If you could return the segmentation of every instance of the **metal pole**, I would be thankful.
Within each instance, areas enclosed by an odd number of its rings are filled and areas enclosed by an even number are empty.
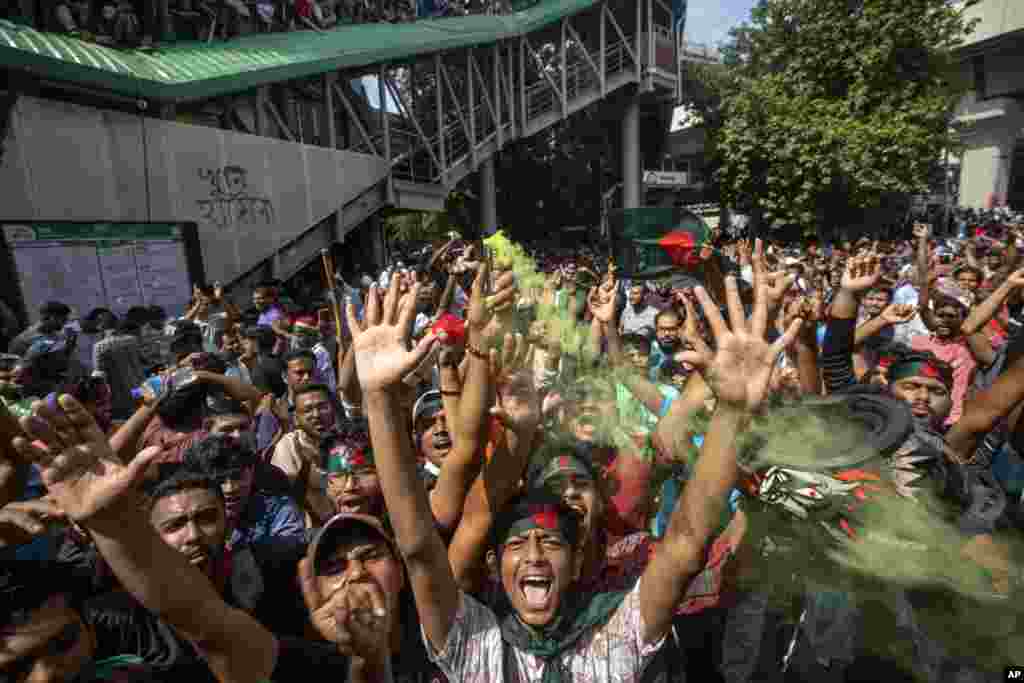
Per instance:
[[[495,178],[494,157],[490,156],[480,164],[480,194],[482,226],[482,232],[486,235],[493,234],[497,229],[496,196],[496,185]]]
[[[949,150],[947,145],[944,155],[944,219],[943,223],[942,234],[946,234],[949,229],[950,223],[950,215],[951,209],[950,202],[951,198],[950,177]]]
[[[639,208],[641,204],[641,183],[639,146],[640,130],[640,104],[634,97],[626,106],[622,122],[622,153],[623,175],[623,208]]]
[[[446,130],[443,113],[443,97],[441,67],[441,56],[439,53],[435,55],[435,89],[436,109],[438,136],[438,143],[441,162],[441,185],[447,187],[447,154],[445,137]]]

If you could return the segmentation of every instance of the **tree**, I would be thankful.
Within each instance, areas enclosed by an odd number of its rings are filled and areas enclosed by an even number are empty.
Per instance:
[[[934,161],[951,143],[948,124],[960,91],[953,82],[953,51],[970,31],[961,7],[944,0],[761,0],[752,12],[750,23],[734,31],[724,52],[730,80],[721,102],[722,122],[714,137],[718,179],[724,202],[751,215],[757,223],[774,226],[794,225],[810,230],[843,225],[863,211],[889,206],[894,199],[924,190]]]

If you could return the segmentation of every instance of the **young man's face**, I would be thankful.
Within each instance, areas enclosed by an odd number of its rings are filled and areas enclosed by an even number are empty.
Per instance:
[[[629,290],[629,302],[636,307],[642,303],[644,296],[644,288],[641,286],[632,286]]]
[[[960,287],[967,292],[972,293],[977,289],[980,283],[978,276],[973,270],[965,270],[956,275],[955,280]]]
[[[990,251],[986,256],[986,263],[987,267],[993,270],[1001,268],[1003,264],[1003,254],[999,251]]]
[[[240,345],[241,355],[247,358],[253,358],[258,355],[259,349],[258,341],[254,338],[242,337],[240,340]]]
[[[253,306],[262,313],[269,309],[274,304],[274,294],[272,290],[267,288],[257,288],[253,294]]]
[[[335,422],[334,408],[328,393],[320,391],[313,391],[301,395],[295,402],[295,416],[296,426],[314,441],[318,441],[332,430]]]
[[[941,380],[932,377],[914,376],[898,380],[890,384],[893,396],[909,404],[913,415],[918,418],[927,418],[937,423],[944,421],[951,411],[952,403],[950,391]]]
[[[354,467],[345,472],[329,473],[327,481],[327,495],[334,503],[339,513],[357,513],[380,517],[384,508],[382,491],[376,468],[371,465]]]
[[[645,348],[639,344],[628,344],[625,349],[625,356],[632,366],[639,371],[646,372],[649,366],[650,348]]]
[[[582,538],[589,538],[591,533],[603,525],[605,508],[597,483],[590,476],[577,472],[562,472],[548,477],[543,485],[554,494],[560,496],[565,504],[580,514]]]
[[[560,533],[540,528],[533,528],[521,534],[510,536],[503,544],[500,555],[500,574],[504,590],[521,620],[529,626],[540,627],[549,624],[556,616],[566,593],[580,573],[577,554]]]
[[[317,561],[316,579],[321,596],[331,596],[340,590],[359,590],[367,584],[376,584],[383,595],[391,630],[397,625],[399,616],[399,596],[405,581],[401,563],[393,554],[387,541],[368,529],[364,532],[353,533],[327,556]]]
[[[960,307],[949,305],[951,306],[941,306],[935,310],[935,314],[936,324],[935,333],[937,337],[945,339],[951,338],[957,335],[961,328],[963,321],[963,315]]]
[[[255,471],[255,464],[242,468],[238,475],[223,479],[220,485],[224,498],[225,514],[228,522],[233,525],[238,523],[241,518],[254,487]]]
[[[670,353],[674,351],[681,342],[680,335],[683,322],[679,315],[672,313],[663,315],[657,319],[656,326],[656,332],[658,344],[662,351],[666,353]]]
[[[569,425],[569,431],[577,440],[588,443],[593,443],[597,440],[602,425],[611,425],[617,423],[616,406],[614,400],[601,400],[591,397],[584,397],[577,405],[575,413],[571,417]]]
[[[436,466],[440,467],[447,456],[450,452],[453,445],[453,440],[448,428],[445,410],[438,410],[433,415],[420,417],[415,426],[421,455],[427,460]]]
[[[294,391],[299,389],[311,383],[314,375],[314,365],[313,361],[307,358],[297,358],[288,362],[286,373],[286,381],[290,389]]]
[[[73,680],[92,660],[95,649],[94,638],[76,611],[69,607],[64,594],[55,594],[44,604],[30,612],[25,622],[6,626],[0,630],[0,677],[9,676],[11,681],[38,683],[60,683]]]
[[[223,502],[211,491],[204,487],[180,491],[157,500],[150,512],[150,523],[164,542],[184,556],[191,564],[210,576],[214,567],[214,559],[220,555],[226,541],[226,516]]]
[[[879,315],[889,303],[889,298],[888,294],[882,291],[872,290],[864,297],[862,305],[865,311],[869,316],[874,317]]]

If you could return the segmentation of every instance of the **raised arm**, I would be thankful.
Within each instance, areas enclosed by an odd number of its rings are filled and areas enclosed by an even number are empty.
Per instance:
[[[474,483],[467,498],[463,515],[448,551],[453,572],[462,589],[469,592],[477,589],[487,545],[487,540],[495,515],[516,494],[535,441],[540,415],[540,400],[529,365],[530,353],[515,349],[499,355],[494,353],[489,376],[491,383],[496,389],[497,405],[491,409],[490,434],[485,462],[481,474]],[[516,347],[517,343],[509,334],[506,338],[506,347]]]
[[[485,332],[492,323],[492,312],[510,309],[515,299],[514,275],[510,272],[500,277],[493,297],[486,297],[486,281],[480,276],[489,270],[481,268],[474,282],[467,319],[467,344],[468,368],[458,406],[458,413],[448,416],[456,425],[453,449],[441,468],[436,486],[430,493],[430,504],[436,520],[444,529],[453,529],[457,526],[469,488],[479,472],[482,447],[485,437],[485,417],[492,399],[488,377],[490,357],[484,349],[488,348]]]
[[[437,339],[431,335],[425,336],[412,350],[408,350],[408,337],[419,287],[414,285],[411,294],[399,306],[398,279],[393,277],[383,302],[376,286],[369,291],[364,321],[357,320],[352,302],[347,305],[348,326],[352,332],[357,372],[364,397],[364,407],[375,452],[378,473],[397,546],[405,561],[423,631],[433,647],[440,652],[444,647],[459,605],[459,591],[451,570],[446,549],[435,527],[428,497],[417,471],[414,451],[399,395],[404,377],[419,365]]]
[[[980,331],[999,311],[1013,293],[1018,292],[1024,287],[1024,268],[1014,272],[994,291],[983,301],[972,309],[961,327],[961,332],[965,335],[972,335]]]
[[[913,232],[916,242],[916,265],[917,283],[919,296],[918,301],[919,313],[926,327],[930,330],[935,329],[935,321],[930,307],[931,285],[930,260],[931,255],[929,246],[930,228],[927,224],[920,223],[914,225]]]
[[[702,288],[697,288],[696,293],[714,334],[716,348],[714,354],[702,341],[695,352],[686,353],[687,360],[703,371],[717,396],[717,407],[706,434],[701,457],[697,460],[692,478],[686,485],[672,515],[665,537],[643,575],[640,587],[640,606],[644,624],[643,642],[656,642],[669,628],[676,608],[690,581],[702,567],[705,546],[718,524],[728,496],[738,477],[736,437],[745,427],[750,413],[759,408],[766,396],[773,368],[779,355],[797,334],[800,323],[796,320],[774,344],[768,344],[764,338],[767,327],[767,304],[763,283],[757,292],[752,317],[746,319],[734,277],[725,279],[730,325],[726,324],[717,307]]]
[[[207,577],[158,537],[139,510],[140,502],[137,487],[150,463],[161,453],[158,448],[146,449],[126,465],[121,463],[88,412],[71,397],[63,394],[57,403],[46,405],[39,401],[33,408],[35,415],[22,420],[22,427],[36,443],[20,437],[13,443],[23,459],[37,464],[50,495],[69,518],[88,529],[96,546],[123,586],[139,602],[199,646],[212,672],[223,682],[256,683],[270,679],[277,659],[277,642],[273,635],[245,612],[229,607],[215,590]]]

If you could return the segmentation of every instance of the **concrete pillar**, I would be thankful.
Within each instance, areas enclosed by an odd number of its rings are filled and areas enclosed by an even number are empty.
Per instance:
[[[632,100],[626,106],[622,121],[622,158],[623,180],[623,208],[639,208],[642,204],[642,180],[640,154],[640,106],[637,100]]]
[[[495,233],[498,228],[498,223],[496,207],[496,185],[495,180],[494,157],[490,157],[479,165],[479,187],[481,211],[482,230],[483,234],[488,235]]]

